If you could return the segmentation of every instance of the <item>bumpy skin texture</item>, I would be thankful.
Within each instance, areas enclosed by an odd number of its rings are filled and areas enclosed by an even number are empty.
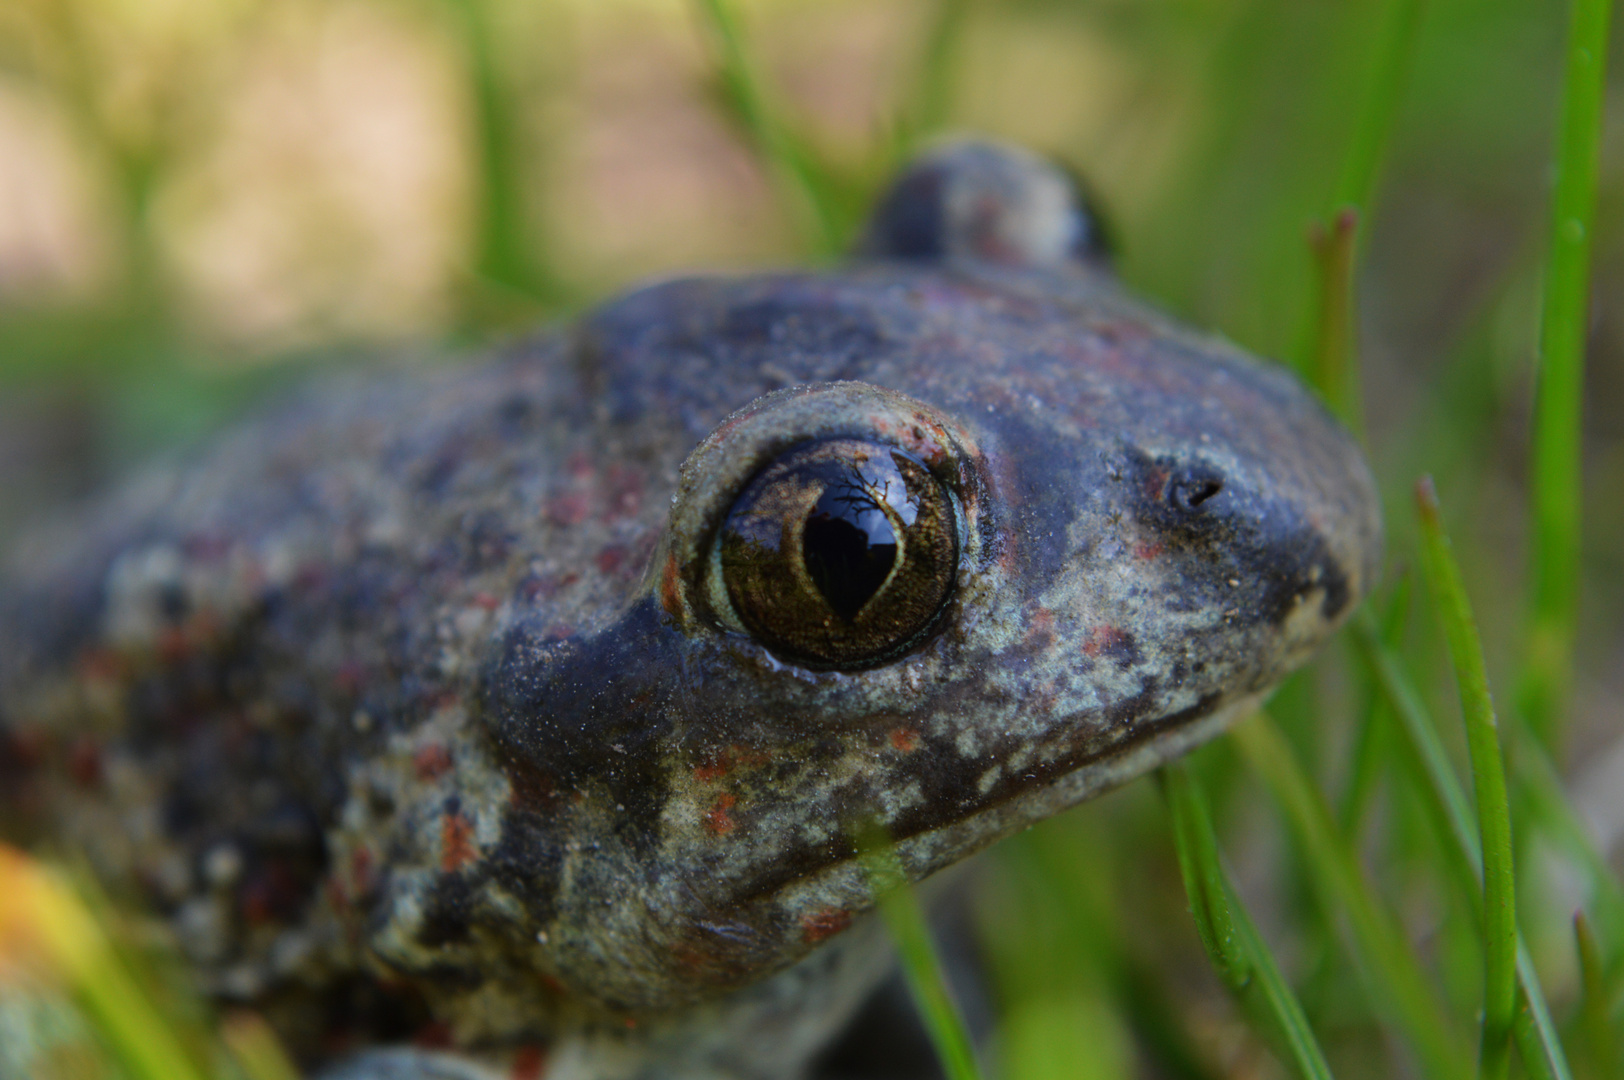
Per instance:
[[[439,1041],[519,1074],[548,1043],[553,1076],[791,1072],[883,969],[850,836],[855,823],[877,816],[915,879],[1187,749],[1248,709],[1348,614],[1376,574],[1381,535],[1371,480],[1352,441],[1289,376],[1136,304],[1093,259],[1046,266],[958,257],[866,262],[835,272],[676,280],[639,290],[487,364],[329,384],[222,437],[196,462],[160,470],[12,556],[0,595],[0,817],[9,832],[76,851],[169,918],[211,991],[265,1008],[309,1063],[397,1040]],[[789,446],[832,435],[902,446],[954,494],[963,528],[955,586],[937,621],[901,655],[856,672],[787,665],[734,627],[714,579],[711,545],[739,490]]]

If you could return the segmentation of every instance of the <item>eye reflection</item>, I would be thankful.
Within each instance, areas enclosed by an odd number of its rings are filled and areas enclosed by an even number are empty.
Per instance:
[[[897,536],[882,505],[895,505],[885,498],[889,489],[904,490],[900,475],[876,492],[860,469],[852,469],[826,486],[802,526],[802,558],[811,580],[835,613],[849,622],[880,589],[890,575],[898,554]],[[903,504],[912,510],[912,505],[905,499]],[[902,524],[911,524],[912,514]]]
[[[909,646],[928,629],[950,593],[958,558],[957,522],[952,499],[922,463],[897,448],[856,439],[839,439],[803,445],[786,453],[755,478],[739,496],[719,535],[721,574],[731,604],[746,629],[776,653],[812,666],[858,667],[884,660]]]

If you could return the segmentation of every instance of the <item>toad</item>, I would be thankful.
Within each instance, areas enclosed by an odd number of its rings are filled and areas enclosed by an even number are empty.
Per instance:
[[[1376,492],[1355,442],[1290,374],[1157,314],[1115,281],[1095,223],[1059,170],[1017,149],[958,142],[925,154],[883,196],[852,261],[838,270],[682,278],[645,286],[480,364],[330,379],[222,435],[192,461],[157,468],[13,553],[0,592],[0,819],[11,836],[82,854],[100,874],[165,917],[209,993],[263,1010],[313,1074],[332,1078],[792,1076],[850,1015],[890,964],[852,836],[877,821],[916,880],[1193,748],[1251,709],[1352,611],[1376,574],[1381,544]]]

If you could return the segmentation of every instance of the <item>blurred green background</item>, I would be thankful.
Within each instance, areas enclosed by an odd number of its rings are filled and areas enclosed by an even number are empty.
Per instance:
[[[684,0],[3,0],[0,4],[0,538],[157,452],[192,442],[310,368],[404,348],[437,363],[578,310],[638,278],[694,268],[742,268],[833,259],[898,157],[938,132],[971,131],[1011,138],[1059,157],[1087,179],[1119,243],[1121,277],[1153,301],[1275,359],[1303,365],[1312,343],[1315,279],[1307,232],[1346,199],[1364,204],[1357,320],[1370,451],[1388,498],[1393,567],[1413,563],[1409,485],[1422,470],[1435,474],[1482,627],[1495,692],[1508,701],[1525,623],[1527,433],[1565,20],[1564,4],[1515,0],[752,0],[733,9],[779,152],[764,163],[739,86],[718,74],[727,42]],[[982,887],[1000,916],[985,918],[1008,1076],[1273,1076],[1280,1070],[1222,992],[1195,939],[1156,790],[1141,783],[1002,848]],[[1602,852],[1624,851],[1624,107],[1619,71],[1604,132],[1584,434],[1584,548],[1575,699],[1558,753],[1574,810]],[[1198,756],[1241,890],[1294,982],[1340,1076],[1420,1075],[1337,944],[1340,927],[1311,904],[1299,856],[1225,742]],[[1402,784],[1390,784],[1356,826],[1367,863],[1465,1031],[1480,990],[1472,933],[1436,877],[1437,851]],[[1335,651],[1280,695],[1273,710],[1327,794],[1345,799],[1354,726],[1368,697],[1348,656]],[[1569,919],[1585,898],[1568,866],[1528,836],[1519,850],[1524,921],[1560,1021],[1576,1031],[1581,1011]],[[1431,614],[1417,609],[1405,645],[1452,740],[1456,707]],[[1389,122],[1363,127],[1384,86],[1397,90]],[[1579,1041],[1573,1057],[1584,1076],[1604,1067]]]

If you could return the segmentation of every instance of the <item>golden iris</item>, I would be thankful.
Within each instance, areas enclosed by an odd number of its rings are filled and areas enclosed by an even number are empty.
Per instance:
[[[957,517],[952,496],[921,461],[895,447],[853,437],[812,442],[789,450],[756,476],[738,497],[720,531],[720,567],[728,598],[743,627],[781,658],[816,667],[855,668],[876,664],[908,648],[929,630],[952,590],[959,554]]]

